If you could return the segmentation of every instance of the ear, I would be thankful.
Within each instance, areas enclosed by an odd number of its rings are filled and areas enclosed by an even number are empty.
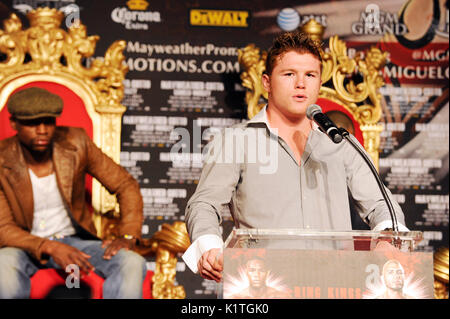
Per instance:
[[[17,131],[18,129],[17,130],[17,125],[16,121],[11,118],[10,119],[10,124],[13,130]]]
[[[265,90],[270,93],[270,76],[264,73],[262,76],[262,83]]]

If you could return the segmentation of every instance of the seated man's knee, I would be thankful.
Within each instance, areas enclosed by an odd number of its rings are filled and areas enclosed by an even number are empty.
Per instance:
[[[129,271],[138,272],[136,271],[141,271],[145,272],[146,268],[146,261],[144,257],[133,251],[125,250],[123,249],[118,252],[120,259],[121,266],[124,270]]]
[[[10,247],[0,248],[0,298],[29,298],[29,289],[30,284],[28,275],[26,272],[26,264],[23,259],[25,254],[22,250]]]
[[[122,298],[126,299],[131,298],[142,298],[143,285],[146,273],[146,262],[144,258],[135,252],[122,249],[111,259],[112,264],[111,265],[114,270],[107,278],[104,284],[103,289],[104,298]]]
[[[10,271],[16,269],[17,269],[17,267],[20,263],[22,252],[21,250],[16,248],[10,247],[6,247],[4,248],[0,248],[0,272],[6,271]]]

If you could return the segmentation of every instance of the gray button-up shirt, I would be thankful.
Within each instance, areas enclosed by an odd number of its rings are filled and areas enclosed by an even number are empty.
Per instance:
[[[221,237],[219,226],[221,219],[221,210],[228,205],[237,228],[305,228],[321,230],[352,230],[348,194],[354,199],[359,213],[372,229],[381,222],[390,221],[390,213],[376,182],[368,166],[354,148],[345,140],[339,144],[335,144],[316,127],[310,132],[300,165],[296,161],[293,153],[285,141],[277,135],[275,129],[270,128],[265,108],[249,121],[226,129],[208,145],[209,152],[205,160],[200,180],[195,192],[188,202],[186,210],[186,223],[192,242],[202,235],[213,234]],[[387,189],[388,194],[392,199],[398,222],[404,225],[404,217],[401,209]]]

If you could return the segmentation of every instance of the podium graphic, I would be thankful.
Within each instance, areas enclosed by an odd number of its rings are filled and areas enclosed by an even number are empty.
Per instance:
[[[219,297],[226,299],[425,299],[434,298],[433,259],[432,253],[413,251],[422,237],[422,233],[413,231],[409,232],[335,231],[321,231],[298,229],[234,229],[226,241],[224,255],[223,291]]]

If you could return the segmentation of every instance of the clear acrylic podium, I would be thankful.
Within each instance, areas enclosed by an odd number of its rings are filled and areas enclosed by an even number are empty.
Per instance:
[[[225,243],[225,248],[269,248],[276,247],[281,248],[304,249],[312,248],[352,250],[367,250],[374,249],[379,241],[388,242],[396,246],[399,250],[412,252],[423,238],[423,233],[419,231],[400,232],[384,231],[379,232],[367,231],[332,231],[320,230],[298,229],[233,229]]]
[[[217,297],[229,299],[283,298],[306,299],[375,299],[398,298],[433,298],[433,267],[432,254],[414,251],[423,237],[422,232],[417,231],[401,232],[383,231],[379,232],[367,231],[335,231],[300,229],[234,229],[225,242],[224,257],[223,288]]]

